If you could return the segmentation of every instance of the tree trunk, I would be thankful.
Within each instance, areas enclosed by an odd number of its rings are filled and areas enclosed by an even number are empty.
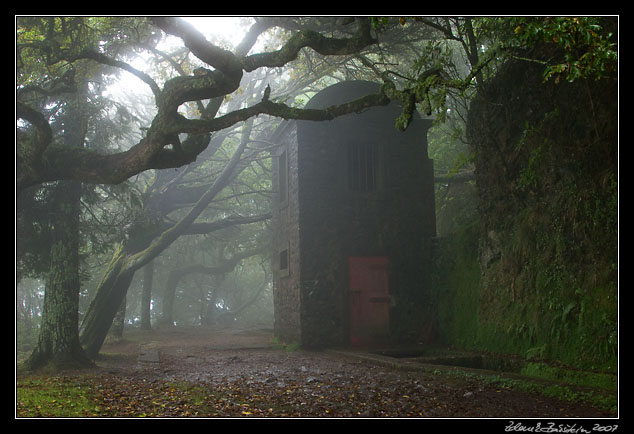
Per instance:
[[[80,339],[88,357],[95,358],[98,354],[110,328],[114,318],[126,295],[135,271],[123,268],[128,258],[122,247],[115,254],[107,271],[84,317],[81,327]]]
[[[151,330],[151,305],[154,268],[154,261],[152,261],[144,267],[142,295],[141,300],[141,330]]]
[[[79,255],[80,236],[79,229],[79,221],[81,209],[80,202],[82,191],[81,183],[74,181],[58,181],[51,200],[53,204],[51,233],[52,239],[50,254],[50,268],[48,273],[38,342],[26,365],[32,369],[37,369],[46,365],[55,369],[87,367],[92,364],[84,352],[80,344],[78,327],[79,321],[80,262]],[[70,148],[83,148],[87,129],[85,112],[86,96],[88,91],[87,84],[68,102],[63,120],[64,126],[63,142]]]
[[[163,309],[160,321],[161,325],[170,327],[174,325],[173,320],[173,306],[177,285],[181,278],[185,275],[177,270],[172,270],[170,273],[166,283],[165,290],[163,295],[162,308]]]
[[[55,192],[58,209],[54,214],[56,218],[53,229],[54,242],[51,247],[51,264],[46,286],[40,332],[37,344],[26,365],[31,369],[37,369],[47,365],[55,369],[86,367],[91,365],[80,344],[78,331],[79,285],[79,232],[78,228],[79,214],[79,201],[81,194],[81,185],[74,181],[60,181]]]
[[[225,279],[218,275],[214,280],[214,288],[210,298],[205,305],[203,300],[201,300],[201,304],[204,304],[205,313],[204,318],[201,319],[201,326],[211,326],[215,325],[216,321],[216,313],[217,309],[216,305],[218,298],[219,292],[219,286],[221,282]]]
[[[125,324],[126,306],[126,298],[125,296],[116,314],[109,332],[110,336],[117,338],[122,338]]]

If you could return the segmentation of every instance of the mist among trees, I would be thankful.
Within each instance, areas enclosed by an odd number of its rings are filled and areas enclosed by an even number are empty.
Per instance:
[[[444,237],[478,219],[473,150],[466,141],[465,129],[470,100],[510,60],[542,65],[544,82],[614,80],[618,72],[612,20],[600,17],[481,17],[233,17],[230,33],[217,33],[217,18],[207,23],[174,17],[93,17],[17,16],[16,29],[16,346],[29,366],[90,366],[109,335],[119,335],[129,328],[156,329],[181,326],[272,327],[273,313],[270,240],[271,160],[277,146],[268,139],[284,118],[322,122],[396,100],[404,109],[393,128],[405,131],[415,110],[437,121],[429,136],[429,153],[435,164],[438,233]],[[317,91],[342,80],[366,80],[381,83],[380,93],[321,110],[303,110],[304,105]]]

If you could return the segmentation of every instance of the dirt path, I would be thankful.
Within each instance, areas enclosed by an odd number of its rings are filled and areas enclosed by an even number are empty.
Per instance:
[[[467,376],[451,376],[395,369],[329,352],[289,351],[273,343],[272,333],[264,330],[246,331],[190,329],[131,333],[123,342],[105,344],[98,364],[103,375],[115,376],[138,382],[169,381],[192,382],[213,391],[220,391],[235,398],[229,405],[240,406],[238,414],[320,417],[334,416],[349,417],[537,418],[599,418],[616,416],[590,406],[552,399],[540,395],[513,390]]]

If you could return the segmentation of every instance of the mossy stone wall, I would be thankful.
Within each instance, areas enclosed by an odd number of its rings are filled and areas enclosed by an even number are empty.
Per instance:
[[[513,62],[504,66],[472,103],[468,120],[468,138],[475,156],[479,217],[477,224],[443,241],[438,248],[436,258],[436,289],[439,336],[447,343],[458,346],[546,359],[586,368],[616,370],[618,327],[618,191],[617,184],[618,124],[617,85],[609,80],[594,82],[582,80],[572,83],[544,83],[540,67],[524,62]]]

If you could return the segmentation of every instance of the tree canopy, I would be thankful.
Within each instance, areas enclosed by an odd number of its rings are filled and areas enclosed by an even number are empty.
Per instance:
[[[387,99],[381,95],[370,96],[356,103],[321,111],[301,110],[270,99],[270,90],[264,92],[258,103],[217,116],[220,104],[224,98],[238,90],[244,73],[258,69],[280,67],[293,60],[304,47],[325,55],[342,55],[355,53],[377,41],[372,37],[370,21],[364,18],[355,20],[356,29],[351,36],[329,37],[311,30],[299,30],[287,39],[280,49],[256,54],[247,54],[258,36],[277,23],[272,17],[258,20],[250,29],[234,53],[208,42],[202,34],[185,21],[172,17],[134,18],[33,17],[18,20],[17,37],[17,56],[18,62],[16,112],[18,119],[28,123],[30,128],[20,128],[17,138],[17,188],[20,193],[23,188],[43,182],[61,179],[70,179],[95,183],[118,183],[145,170],[178,167],[193,161],[207,147],[210,133],[226,128],[257,115],[264,114],[285,118],[324,120],[377,103],[386,103]],[[52,113],[41,112],[34,104],[47,111],[52,97],[75,90],[77,65],[85,62],[121,69],[141,79],[152,91],[156,113],[142,138],[127,150],[105,153],[86,147],[72,150],[61,144],[51,128]],[[162,32],[181,38],[188,51],[206,66],[192,74],[180,75],[167,79],[160,85],[148,73],[138,70],[123,60],[135,47],[152,45]],[[209,100],[199,116],[191,119],[179,113],[179,108],[187,102]],[[181,141],[180,134],[186,134],[187,138]]]

